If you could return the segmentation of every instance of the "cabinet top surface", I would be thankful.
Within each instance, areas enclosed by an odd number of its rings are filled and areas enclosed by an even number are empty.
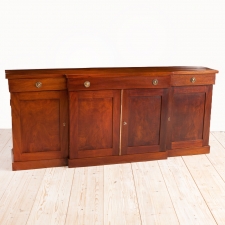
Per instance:
[[[163,76],[177,74],[183,75],[188,74],[214,74],[219,72],[216,70],[204,67],[196,67],[178,66],[172,67],[119,67],[109,68],[105,67],[99,68],[70,68],[48,69],[31,69],[9,70],[5,70],[6,78],[8,79],[12,79],[31,78],[37,76],[56,77],[61,76],[65,76],[69,77],[75,75],[101,76],[122,76],[131,75],[159,76]]]

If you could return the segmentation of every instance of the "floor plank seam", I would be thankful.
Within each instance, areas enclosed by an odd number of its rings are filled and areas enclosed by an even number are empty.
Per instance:
[[[139,214],[140,216],[141,225],[143,224],[142,219],[141,213],[140,210],[140,206],[138,197],[136,185],[134,177],[133,168],[132,162],[131,164],[130,162],[132,174],[134,186],[135,188],[135,192],[137,200]]]
[[[211,158],[206,155],[207,159],[208,159],[212,166],[215,170],[219,176],[223,181],[225,184],[225,181],[223,177],[222,177],[217,169],[213,164],[210,159]]]
[[[26,224],[27,225],[28,222],[32,211],[35,203],[35,201],[37,198],[37,196],[38,194],[42,183],[46,173],[46,168],[43,176],[42,179],[42,180],[39,185],[38,189],[35,196],[32,206],[30,210],[29,216],[27,217]]]
[[[225,149],[225,145],[224,147],[223,145],[217,137],[211,132],[209,133],[214,136],[214,137],[223,148]]]
[[[71,197],[73,184],[74,180],[75,172],[76,168],[72,169],[74,170],[73,174],[73,178],[71,183],[70,192],[68,200],[68,204],[67,207],[65,220],[64,224],[66,224],[68,213],[68,211],[70,203],[70,199]],[[67,169],[71,169],[73,168],[69,168]]]
[[[213,167],[224,182],[225,182],[224,178],[222,177],[217,169],[213,164],[211,161],[209,156],[207,154],[206,156],[207,158]],[[219,145],[221,145],[221,146],[225,151],[225,148],[216,137],[212,132],[210,132],[211,136],[212,134],[214,138],[215,138]]]
[[[5,146],[1,146],[3,147],[0,149],[0,155],[3,151],[3,150],[11,139],[11,135],[4,145]]]
[[[170,198],[174,211],[176,215],[177,219],[179,223],[180,225],[180,223],[177,213],[175,209],[174,203],[173,202],[168,188],[164,177],[163,174],[163,173],[159,164],[158,159],[157,162],[158,166],[160,170],[160,172],[161,174],[165,185]]]
[[[192,175],[192,174],[185,162],[185,160],[183,158],[183,156],[181,157],[184,163],[184,164],[186,167],[188,171],[192,178],[192,179],[194,182],[198,190],[204,201],[206,205],[209,210],[209,211],[213,218],[216,224],[218,224],[217,221],[214,216],[212,212],[209,207],[209,206],[206,201],[203,195],[202,194],[202,193],[197,184],[193,176]],[[196,157],[194,155],[191,157]],[[206,154],[205,155],[206,157]]]
[[[13,171],[13,174],[10,179],[10,180],[3,193],[1,197],[0,195],[0,203],[1,201],[1,200],[9,186],[10,186],[10,184],[15,174]]]

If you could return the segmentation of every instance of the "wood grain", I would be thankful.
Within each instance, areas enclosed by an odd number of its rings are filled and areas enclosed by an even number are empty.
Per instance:
[[[54,167],[58,167],[67,166],[68,164],[68,159],[66,158],[62,158],[60,159],[56,159],[38,160],[26,161],[16,162],[12,161],[12,168],[14,171],[19,170],[37,169],[44,168]]]
[[[140,79],[140,76],[130,76],[106,77],[92,77],[88,76],[88,77],[84,76],[78,77],[80,76],[73,76],[69,75],[67,76],[68,80],[68,90],[70,91],[85,90],[94,90],[121,89],[142,88],[153,88],[151,89],[160,88],[164,88],[169,87],[170,83],[170,77],[168,76],[161,77],[157,76],[154,77],[144,76]],[[83,83],[87,81],[91,82],[90,83],[90,87],[86,88]],[[153,80],[155,79],[159,80],[157,85],[153,85]]]
[[[147,225],[152,224],[150,225],[159,224],[164,225],[171,224],[175,225],[176,224],[180,224],[177,217],[168,191],[166,186],[157,161],[152,162],[132,163],[132,167],[134,176],[135,183],[138,199],[140,210],[141,217],[143,225]]]
[[[11,153],[12,147],[12,139],[10,136],[10,139],[8,141],[0,151],[0,157],[2,161],[0,164],[0,171],[11,171],[12,169],[12,157]]]
[[[101,164],[132,162],[147,159],[164,159],[168,154],[173,155],[206,153],[209,149],[208,145],[209,139],[210,119],[212,95],[212,86],[215,82],[215,74],[219,71],[203,67],[124,67],[120,68],[95,68],[61,69],[13,70],[7,70],[6,74],[9,84],[11,95],[13,142],[13,149],[12,153],[13,169],[24,169],[57,166],[65,166],[69,157],[71,166],[103,165]],[[118,155],[133,155],[140,154],[137,156],[119,158]],[[91,82],[89,88],[84,85],[85,81]],[[42,86],[36,87],[36,82],[41,82]],[[163,154],[157,152],[163,152],[167,150],[171,151]],[[82,159],[87,159],[85,163]]]
[[[171,145],[171,146],[173,150],[176,149],[183,148],[187,148],[191,146],[191,148],[202,147],[203,145],[203,141],[201,138],[200,140],[198,139],[195,140],[183,141],[172,142]]]
[[[38,77],[34,79],[17,79],[9,80],[9,91],[12,92],[21,92],[38,91],[42,91],[51,90],[49,91],[58,90],[64,90],[67,88],[66,85],[66,81],[65,77],[59,78],[40,78]],[[41,81],[42,85],[40,88],[38,88],[36,87],[36,83]]]
[[[215,84],[215,74],[210,74],[198,75],[192,74],[194,75],[172,75],[171,78],[171,85],[174,86],[187,86],[204,85]],[[191,78],[193,78],[193,77],[197,80],[193,83],[191,82]]]
[[[169,74],[180,74],[178,75],[185,74],[213,74],[218,73],[218,71],[204,67],[196,67],[172,66],[170,67],[133,67],[103,68],[105,67],[99,68],[77,68],[71,69],[73,68],[61,69],[46,69],[12,70],[5,70],[7,80],[8,79],[21,79],[33,77],[37,76],[48,77],[63,77],[64,74],[71,75],[84,75],[93,76],[97,75],[106,76],[121,76],[129,74],[130,76],[134,75],[141,76],[139,75],[152,76],[159,75],[161,76]]]
[[[188,168],[200,191],[205,200],[207,205],[211,212],[217,223],[218,224],[223,224],[225,220],[225,187],[224,176],[222,178],[220,174],[219,175],[215,168],[210,162],[208,158],[204,155],[194,156],[187,156],[183,157],[183,159]],[[225,168],[223,165],[223,172]]]
[[[190,147],[190,146],[186,148],[183,147],[169,150],[168,151],[168,157],[180,156],[191,155],[202,154],[206,154],[210,152],[210,146],[196,147]]]
[[[153,160],[166,159],[168,155],[168,153],[166,152],[155,152],[153,153],[135,154],[131,154],[116,156],[109,156],[101,157],[89,158],[69,159],[68,162],[68,166],[71,167],[83,167],[88,166],[105,165],[112,164],[125,163],[136,162],[141,161],[139,162]]]
[[[28,219],[27,222],[28,225],[41,224],[50,224],[54,225],[59,224],[64,224],[66,219],[67,210],[72,184],[73,179],[74,169],[68,169],[65,167],[60,168],[50,168],[46,169],[46,172],[41,184],[38,192],[33,206]]]
[[[135,225],[142,224],[139,212],[138,204],[136,195],[131,166],[130,164],[120,164],[118,165],[114,165],[104,166],[104,224],[107,225],[116,224],[120,225],[124,224]]]
[[[225,147],[225,131],[219,131],[215,132],[215,131],[210,133],[212,134],[211,137],[211,141],[213,141],[213,143],[216,142],[215,139],[215,137],[217,141],[218,139],[218,141],[223,147],[224,149]],[[221,146],[220,149],[222,149]]]
[[[157,150],[165,151],[165,145],[162,133],[166,132],[164,119],[166,120],[164,111],[166,110],[165,105],[167,101],[163,101],[166,94],[162,89],[153,90],[155,89],[131,89],[129,90],[124,90],[123,97],[123,109],[122,122],[121,149],[123,155],[128,154],[135,154],[146,152],[154,152]],[[145,149],[143,152],[143,147]]]
[[[69,92],[70,100],[70,159],[76,158],[87,157],[95,157],[107,155],[118,155],[119,149],[120,110],[120,91],[116,90],[103,90],[105,91]]]
[[[103,186],[104,188],[103,168],[101,165],[96,167],[80,168],[76,168],[73,180],[70,199],[68,208],[66,221],[65,224],[68,225],[75,224],[80,225],[85,224],[100,225],[104,224],[103,220],[104,216],[104,193]]]
[[[166,160],[159,161],[159,165],[161,170],[172,201],[179,220],[180,224],[188,225],[193,224],[212,225],[216,223],[198,188],[195,183],[184,162],[181,157],[176,157],[174,158],[169,158]]]
[[[0,218],[1,224],[26,224],[28,218],[37,194],[40,185],[45,173],[45,169],[40,169],[42,170],[30,170],[26,172],[23,173],[23,177],[19,178],[18,181],[18,185],[15,186],[16,190],[8,195],[4,195],[2,199],[5,203],[4,206],[7,208],[4,208],[4,212],[0,214]],[[16,175],[12,178],[17,180]]]
[[[11,130],[7,129],[0,129],[0,152],[7,143],[11,137],[12,135]]]
[[[0,149],[0,224],[73,224],[81,225],[106,224],[111,221],[111,225],[136,224],[203,224],[224,224],[225,194],[225,132],[213,132],[210,137],[211,153],[206,155],[178,157],[160,161],[132,163],[132,170],[129,164],[80,168],[73,169],[61,168],[21,171],[11,171],[11,159],[10,154],[12,146],[11,139]],[[11,131],[0,131],[0,137],[6,133]]]
[[[173,101],[173,112],[172,123],[173,125],[172,142],[186,141],[199,139],[203,139],[203,131],[204,117],[205,109],[204,111],[205,103],[205,93],[187,93],[183,94],[174,94]]]
[[[68,154],[68,114],[67,93],[64,91],[46,91],[44,92],[34,92],[12,93],[12,113],[13,145],[14,161],[16,162],[23,161],[67,158]]]

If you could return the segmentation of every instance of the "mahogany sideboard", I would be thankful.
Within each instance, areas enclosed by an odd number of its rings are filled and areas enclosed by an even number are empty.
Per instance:
[[[132,68],[97,68],[75,69],[48,69],[26,70],[5,70],[11,96],[13,148],[12,152],[13,170],[31,169],[60,166],[78,167],[130,162],[164,159],[170,156],[176,156],[209,153],[210,149],[209,142],[210,116],[211,111],[212,87],[215,82],[215,74],[219,71],[203,67],[137,67]]]

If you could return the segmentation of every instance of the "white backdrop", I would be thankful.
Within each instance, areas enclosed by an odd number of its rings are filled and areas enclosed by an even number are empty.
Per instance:
[[[204,66],[219,70],[214,88],[211,121],[211,130],[225,130],[225,90],[225,4],[225,0],[169,0],[158,1],[136,0],[87,0],[62,1],[54,0],[28,0],[0,0],[0,128],[11,128],[11,114],[10,110],[8,86],[4,71],[6,69],[51,68],[74,68],[97,67],[144,66]]]

